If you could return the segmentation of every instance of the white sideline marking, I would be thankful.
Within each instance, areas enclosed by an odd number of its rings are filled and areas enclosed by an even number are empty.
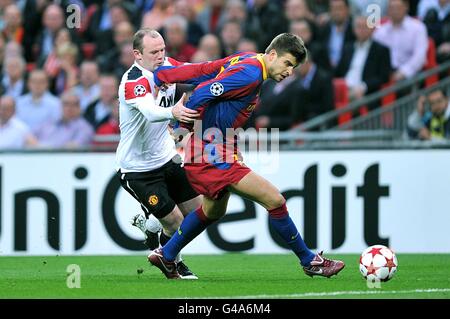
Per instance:
[[[291,298],[314,297],[334,296],[351,295],[366,295],[389,294],[404,294],[427,293],[450,292],[450,289],[445,288],[441,289],[437,288],[431,288],[429,289],[401,290],[379,290],[355,291],[347,291],[325,292],[317,292],[294,294],[288,294],[266,295],[258,295],[236,296],[213,297],[213,299],[235,298],[238,299],[247,299],[270,298]]]

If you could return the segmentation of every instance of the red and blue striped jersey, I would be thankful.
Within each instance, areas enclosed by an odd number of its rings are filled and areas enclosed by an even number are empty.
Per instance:
[[[239,128],[246,122],[255,108],[262,82],[267,78],[267,71],[261,54],[250,52],[245,52],[233,55],[220,60],[197,64],[187,64],[179,66],[166,66],[158,68],[154,73],[155,77],[155,84],[182,82],[198,85],[187,102],[185,107],[199,111],[202,122],[202,133],[211,128],[218,128],[225,137],[227,128]]]

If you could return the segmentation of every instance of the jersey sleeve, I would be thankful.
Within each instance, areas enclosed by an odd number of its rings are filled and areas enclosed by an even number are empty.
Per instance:
[[[136,108],[146,117],[148,121],[153,122],[158,122],[173,119],[172,109],[173,107],[164,108],[157,105],[154,97],[151,90],[150,85],[148,81],[145,77],[140,77],[139,79],[131,81],[127,81],[124,86],[125,93],[124,91],[125,102],[132,107]]]
[[[215,78],[201,84],[194,90],[189,100],[186,104],[188,108],[201,111],[202,109],[215,102],[222,100],[238,99],[251,94],[262,81],[262,77],[258,68],[251,65],[236,65],[227,68]]]
[[[228,62],[228,58],[216,60],[207,62],[190,64],[186,64],[167,66],[162,66],[154,71],[154,78],[156,86],[160,86],[164,83],[186,83],[196,85],[213,78],[217,76],[223,67]]]

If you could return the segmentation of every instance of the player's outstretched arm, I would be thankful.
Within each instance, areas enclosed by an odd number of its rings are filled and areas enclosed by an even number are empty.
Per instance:
[[[119,99],[121,100],[129,106],[138,109],[145,117],[149,122],[158,122],[175,119],[184,123],[190,123],[194,121],[198,114],[199,113],[194,110],[187,109],[184,105],[186,99],[186,95],[185,93],[175,106],[166,108],[157,105],[149,84],[146,78],[142,77],[137,80],[126,82],[124,86],[119,88]]]
[[[228,62],[228,58],[206,62],[190,64],[186,64],[175,66],[162,66],[154,71],[154,80],[156,85],[160,86],[165,83],[186,83],[196,85],[213,78],[217,76],[224,65]]]

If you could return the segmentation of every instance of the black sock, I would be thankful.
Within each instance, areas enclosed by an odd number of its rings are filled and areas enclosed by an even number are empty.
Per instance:
[[[160,235],[160,242],[161,246],[163,246],[170,240],[171,236],[166,235],[163,231],[162,231]]]

